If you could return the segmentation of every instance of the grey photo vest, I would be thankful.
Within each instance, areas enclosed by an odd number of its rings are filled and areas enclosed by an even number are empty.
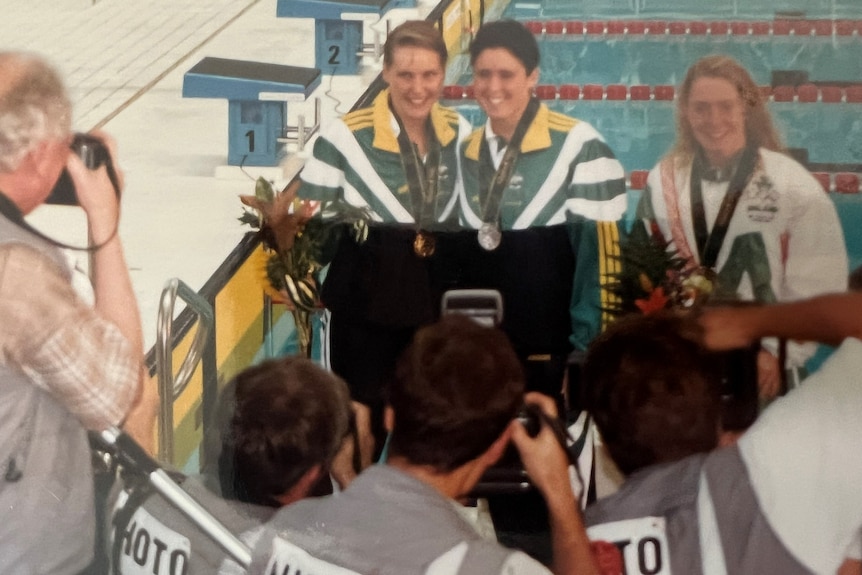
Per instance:
[[[619,492],[597,502],[584,512],[590,539],[606,541],[616,546],[624,557],[626,575],[652,574],[701,575],[790,575],[811,573],[793,557],[776,535],[763,514],[749,481],[748,473],[738,449],[734,446],[668,464],[658,465],[639,471],[628,478]]]
[[[76,418],[48,393],[36,386],[18,367],[0,364],[0,574],[41,573],[63,574],[80,572],[91,561],[95,526],[91,456],[85,431]],[[60,252],[0,215],[0,245],[19,243],[40,251],[55,262],[68,277],[66,264]],[[32,290],[39,290],[41,286],[32,286]]]

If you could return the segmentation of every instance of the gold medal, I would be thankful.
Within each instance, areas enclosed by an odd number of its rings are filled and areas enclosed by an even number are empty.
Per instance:
[[[494,223],[483,223],[478,232],[478,241],[481,247],[487,251],[493,251],[500,245],[502,237],[499,227]]]
[[[436,246],[436,239],[432,233],[420,229],[416,234],[413,244],[414,253],[421,258],[426,258],[434,254]]]

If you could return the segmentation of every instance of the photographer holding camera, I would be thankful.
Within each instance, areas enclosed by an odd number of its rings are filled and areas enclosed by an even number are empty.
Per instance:
[[[254,560],[249,573],[283,573],[288,563],[292,573],[319,572],[397,574],[421,573],[518,574],[549,574],[545,566],[523,553],[483,539],[456,509],[456,501],[465,499],[485,472],[501,455],[511,440],[516,445],[532,481],[548,504],[553,537],[555,574],[597,573],[569,479],[567,456],[550,426],[544,423],[533,438],[516,416],[525,402],[537,405],[549,419],[557,415],[554,400],[536,393],[524,394],[523,371],[510,343],[501,330],[482,326],[463,315],[453,314],[419,330],[399,361],[389,391],[384,421],[390,434],[388,463],[367,468],[337,497],[307,499],[282,508],[255,538]]]
[[[99,430],[123,423],[126,430],[145,445],[151,443],[155,412],[154,391],[145,393],[142,384],[142,336],[140,319],[117,230],[119,214],[118,177],[111,181],[111,153],[102,152],[104,166],[90,170],[71,150],[71,106],[59,76],[42,60],[29,54],[2,52],[0,56],[0,474],[0,573],[81,573],[94,557],[95,517],[92,466],[86,430]],[[92,278],[96,304],[91,308],[74,292],[66,260],[54,242],[31,228],[22,218],[44,203],[64,169],[68,171],[88,220],[92,244]],[[103,142],[112,153],[113,143],[102,135],[88,140],[91,145]]]
[[[825,573],[860,574],[862,519],[862,390],[859,383],[862,361],[862,294],[832,294],[797,302],[764,306],[705,309],[699,317],[663,311],[644,316],[634,315],[616,321],[591,344],[583,371],[586,407],[593,416],[610,456],[627,478],[620,490],[588,507],[584,514],[589,534],[609,563],[626,564],[615,572],[756,575]],[[715,351],[746,347],[768,336],[841,345],[807,384],[774,401],[736,442],[722,435],[721,371],[714,368]]]

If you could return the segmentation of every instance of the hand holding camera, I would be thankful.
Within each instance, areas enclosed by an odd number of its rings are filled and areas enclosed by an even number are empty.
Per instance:
[[[566,431],[558,417],[556,403],[552,398],[536,392],[530,392],[525,395],[525,405],[517,420],[512,433],[512,440],[520,454],[522,462],[532,482],[546,497],[551,493],[569,488],[570,483],[568,470],[570,463],[569,453],[566,448]]]
[[[113,140],[105,134],[77,134],[72,142],[71,148],[75,153],[68,156],[66,169],[72,180],[78,205],[87,213],[92,243],[99,245],[107,243],[117,232],[119,216],[119,194],[122,184],[121,173],[113,166]]]
[[[80,163],[89,171],[97,171],[104,166],[115,196],[119,197],[122,183],[112,160],[113,141],[104,134],[90,134],[76,133],[73,138],[70,147],[74,156],[80,159]],[[68,163],[46,201],[47,204],[68,205],[81,205],[78,195],[78,188],[69,171]],[[70,163],[74,164],[76,160],[70,159]]]

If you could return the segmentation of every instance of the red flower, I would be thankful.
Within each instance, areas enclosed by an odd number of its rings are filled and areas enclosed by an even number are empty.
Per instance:
[[[601,575],[620,575],[625,572],[622,554],[619,548],[615,545],[606,541],[591,541],[590,546],[591,552],[593,556],[598,564]]]
[[[643,298],[635,300],[635,304],[641,311],[644,315],[648,315],[657,311],[665,308],[669,300],[665,294],[662,286],[658,286],[652,290],[648,299],[643,299]]]

